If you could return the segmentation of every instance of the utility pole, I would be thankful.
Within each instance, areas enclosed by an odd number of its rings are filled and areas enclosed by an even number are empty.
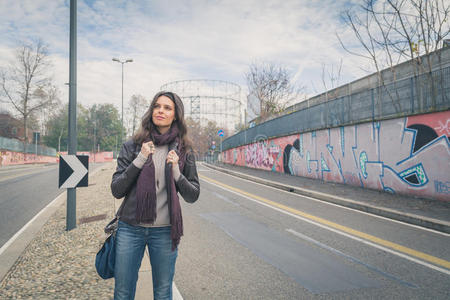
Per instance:
[[[34,132],[35,146],[35,156],[36,156],[35,160],[37,160],[37,154],[38,156],[37,150],[38,136],[38,132]]]
[[[69,78],[69,111],[68,134],[68,155],[76,155],[77,149],[77,139],[76,116],[76,92],[77,72],[76,68],[77,58],[77,0],[70,0],[70,55]],[[76,188],[67,188],[67,199],[66,222],[66,230],[69,231],[76,227]]]
[[[94,134],[93,141],[94,139],[93,147],[92,152],[93,150],[94,158],[94,164],[96,161],[96,139],[97,131],[96,133],[97,129],[96,131],[97,123],[97,115],[95,111],[95,117],[93,121],[94,125]]]
[[[122,61],[122,60],[115,58],[114,58],[111,60],[120,63],[121,63],[122,67],[121,69],[122,71],[122,88],[121,107],[121,128],[120,139],[120,143],[123,143],[123,109],[123,97],[124,79],[124,64],[133,62],[133,59],[127,59]]]

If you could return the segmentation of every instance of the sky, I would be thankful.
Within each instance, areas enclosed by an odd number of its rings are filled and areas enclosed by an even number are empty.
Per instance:
[[[241,97],[244,102],[247,93],[244,75],[251,63],[264,61],[281,65],[291,72],[296,83],[306,87],[305,92],[310,97],[324,90],[321,78],[323,64],[330,68],[343,62],[341,84],[352,81],[368,74],[360,67],[369,63],[345,52],[339,44],[336,33],[345,41],[352,41],[351,33],[340,20],[340,15],[343,10],[354,7],[358,1],[328,0],[288,0],[278,1],[256,0],[231,0],[227,1],[211,0],[110,0],[106,1],[77,0],[77,102],[87,106],[97,103],[113,103],[119,110],[121,105],[121,64],[112,61],[113,57],[134,60],[124,65],[124,99],[125,105],[133,94],[139,94],[149,99],[165,84],[180,80],[205,79],[228,81],[240,85],[242,89]],[[66,0],[0,0],[0,67],[6,67],[14,57],[14,51],[21,42],[39,38],[48,45],[52,67],[53,83],[60,89],[62,103],[68,102],[69,60],[70,2]]]

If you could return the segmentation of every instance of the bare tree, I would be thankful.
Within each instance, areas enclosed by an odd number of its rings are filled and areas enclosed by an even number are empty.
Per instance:
[[[39,40],[34,43],[27,43],[23,42],[20,47],[16,50],[16,58],[11,63],[10,67],[1,71],[2,102],[10,104],[14,110],[19,114],[23,121],[24,134],[23,139],[25,144],[28,140],[28,124],[38,111],[46,108],[58,101],[58,92],[55,86],[52,85],[51,78],[48,74],[48,69],[50,64],[47,47]]]
[[[322,63],[322,71],[321,78],[323,87],[325,91],[327,102],[331,97],[331,99],[336,98],[337,94],[331,94],[329,91],[338,87],[340,82],[342,71],[343,62],[342,58],[339,62],[339,65],[331,64],[328,65],[324,63]]]
[[[220,143],[220,139],[217,134],[218,130],[220,129],[217,125],[215,121],[208,121],[206,125],[201,125],[199,121],[194,121],[192,118],[188,117],[186,119],[186,123],[188,130],[188,136],[190,140],[194,142],[193,148],[195,152],[199,153],[201,156],[205,155],[208,151],[213,150],[212,148],[213,142],[219,148]],[[217,148],[214,150],[216,151],[219,149]]]
[[[45,105],[41,107],[41,108],[37,110],[37,117],[39,124],[41,135],[45,136],[47,133],[46,123],[51,119],[56,116],[59,109],[62,105],[60,97],[60,92],[55,86],[51,85],[45,90],[47,91],[42,91],[41,97],[45,100],[46,99],[52,105]]]
[[[391,81],[395,85],[397,78],[395,67],[399,62],[409,60],[412,66],[414,75],[427,74],[431,86],[433,107],[435,104],[437,91],[432,76],[433,65],[431,53],[441,48],[445,39],[450,33],[450,26],[448,21],[450,12],[450,2],[443,0],[387,0],[383,2],[372,0],[365,0],[358,10],[346,10],[343,14],[343,19],[354,34],[361,51],[353,50],[337,35],[340,44],[346,51],[354,55],[368,59],[372,62],[378,75],[378,86],[385,87],[385,79],[381,71],[385,68],[390,68]],[[391,99],[397,111],[401,109],[396,88],[394,87],[393,92],[386,90],[387,94]],[[440,62],[440,51],[437,55]],[[421,61],[423,56],[427,62]]]
[[[272,63],[263,62],[261,63],[254,63],[249,66],[249,69],[245,75],[249,92],[255,96],[258,99],[259,109],[255,108],[250,108],[260,112],[260,120],[263,121],[270,117],[270,116],[278,113],[285,109],[292,101],[296,100],[303,87],[299,87],[293,82],[291,74],[286,68]]]
[[[337,36],[340,43],[344,50],[353,55],[368,59],[373,65],[377,74],[378,86],[386,87],[385,81],[381,70],[387,66],[391,68],[395,82],[395,70],[394,66],[399,62],[398,58],[395,64],[390,47],[385,45],[392,45],[389,40],[389,34],[392,30],[393,23],[396,23],[391,20],[391,14],[387,13],[384,5],[381,13],[375,11],[374,6],[374,1],[370,0],[365,0],[361,7],[360,13],[347,10],[343,13],[343,20],[352,31],[360,47],[360,51],[350,50],[341,39],[338,34]],[[396,110],[400,112],[399,102],[390,94],[388,94]],[[381,93],[377,93],[380,100],[381,98]],[[396,43],[392,47],[399,47]],[[378,101],[379,105],[382,102]]]
[[[129,128],[130,130],[130,135],[133,135],[136,129],[139,125],[140,120],[141,120],[143,115],[148,108],[149,104],[149,102],[141,95],[133,95],[129,101],[127,111]]]

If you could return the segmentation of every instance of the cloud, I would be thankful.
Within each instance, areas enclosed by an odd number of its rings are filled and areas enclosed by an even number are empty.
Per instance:
[[[79,102],[85,105],[96,103],[114,103],[119,109],[121,100],[121,65],[111,61],[112,57],[133,58],[134,62],[124,65],[124,93],[125,103],[134,94],[141,94],[150,99],[163,84],[173,81],[199,78],[224,80],[234,82],[245,88],[244,74],[249,64],[256,60],[273,61],[284,65],[294,72],[296,80],[310,87],[312,79],[319,86],[321,63],[338,64],[340,59],[344,58],[344,77],[349,81],[365,74],[359,68],[360,60],[351,57],[340,48],[335,37],[336,30],[343,32],[339,17],[339,11],[354,4],[348,1],[259,1],[255,0],[241,1],[104,1],[78,0],[78,65],[77,72],[78,78],[77,93]],[[69,63],[69,1],[23,0],[5,0],[0,2],[0,33],[3,38],[0,45],[0,53],[5,53],[13,50],[18,41],[38,36],[49,44],[54,67],[55,83],[60,87],[64,101],[68,100],[68,88],[63,84],[68,81]],[[11,55],[1,55],[0,65],[4,65]]]

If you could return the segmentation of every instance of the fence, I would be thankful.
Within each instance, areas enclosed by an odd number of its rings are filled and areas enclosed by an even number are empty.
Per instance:
[[[3,150],[7,150],[15,152],[20,152],[24,153],[35,154],[43,156],[56,156],[56,149],[34,144],[25,144],[25,150],[24,147],[24,143],[16,139],[12,139],[3,137],[0,137],[0,149]]]
[[[222,146],[223,151],[232,148],[270,138],[289,135],[302,132],[354,124],[370,121],[387,119],[410,115],[447,110],[450,108],[450,66],[433,72],[394,82],[378,87],[355,93],[284,115],[238,133],[224,140]]]

